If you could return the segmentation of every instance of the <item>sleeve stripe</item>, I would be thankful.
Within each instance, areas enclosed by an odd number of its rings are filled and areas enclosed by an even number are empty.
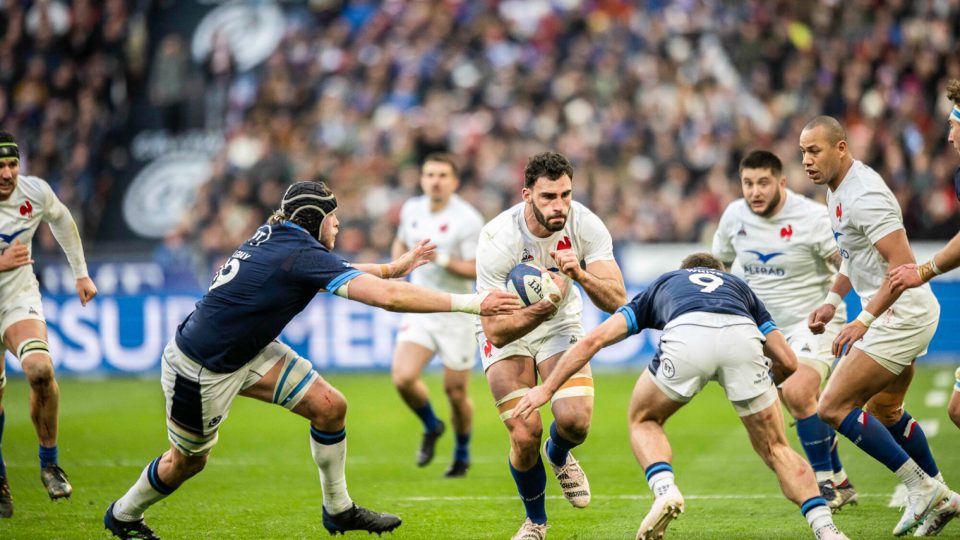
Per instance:
[[[344,284],[358,276],[364,273],[360,271],[352,268],[351,269],[339,275],[328,283],[326,289],[332,294]]]
[[[778,330],[778,328],[774,321],[771,320],[766,322],[759,327],[760,332],[765,336],[775,330]]]
[[[630,335],[637,334],[639,330],[635,314],[627,306],[623,306],[618,309],[615,313],[621,313],[625,316],[627,323],[628,327],[628,331]]]

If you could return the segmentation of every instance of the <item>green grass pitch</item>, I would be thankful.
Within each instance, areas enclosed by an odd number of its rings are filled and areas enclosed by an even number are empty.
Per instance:
[[[413,415],[402,405],[385,374],[332,374],[327,378],[348,396],[348,485],[355,502],[401,515],[405,523],[391,536],[399,540],[419,538],[504,539],[514,534],[524,515],[506,465],[508,442],[481,374],[474,377],[471,390],[476,409],[472,451],[473,465],[466,479],[449,480],[441,478],[452,453],[452,437],[446,434],[439,443],[437,460],[422,470],[413,465],[421,427]],[[0,539],[84,539],[109,538],[101,523],[105,507],[125,491],[149,461],[166,449],[162,392],[156,379],[62,380],[60,460],[76,488],[71,501],[49,502],[38,478],[36,439],[27,413],[27,388],[24,380],[12,380],[5,391],[6,428],[2,442],[16,507],[13,519],[0,520]],[[238,397],[206,470],[147,513],[147,521],[163,538],[312,538],[328,536],[320,521],[321,500],[318,475],[309,454],[307,422],[278,407]],[[666,425],[673,445],[677,483],[687,499],[687,511],[670,527],[669,538],[813,538],[798,509],[781,496],[775,479],[751,450],[742,426],[717,385],[712,385]],[[596,405],[591,436],[576,452],[590,478],[594,498],[589,508],[576,511],[563,498],[548,469],[547,502],[551,539],[632,539],[652,498],[628,445],[625,410],[638,371],[598,374]],[[835,515],[836,523],[852,538],[888,538],[900,511],[887,507],[896,484],[895,477],[845,440],[840,445],[847,470],[861,494],[861,504]],[[952,425],[931,390],[950,391],[952,368],[935,366],[919,369],[906,403],[914,417],[940,424],[930,441],[948,482],[960,487],[960,431]],[[438,414],[448,417],[437,374],[427,376]],[[950,524],[941,537],[960,538],[960,522]],[[347,536],[368,538],[368,534],[353,532]]]

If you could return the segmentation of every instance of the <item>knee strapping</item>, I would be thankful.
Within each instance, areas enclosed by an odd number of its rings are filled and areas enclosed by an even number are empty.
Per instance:
[[[50,357],[48,343],[44,340],[32,338],[33,339],[28,339],[22,342],[17,351],[17,357],[20,361],[22,363],[26,357],[35,354],[45,354]]]
[[[284,358],[284,364],[281,370],[281,374],[274,389],[273,398],[273,403],[280,405],[290,410],[294,409],[304,397],[312,383],[318,380],[319,376],[310,362],[298,356]]]
[[[181,454],[188,456],[200,456],[207,455],[210,451],[218,442],[218,431],[205,435],[197,434],[183,428],[168,418],[167,426],[168,428],[168,439]]]
[[[5,371],[0,371],[0,390],[2,390],[5,388],[7,380],[5,375]]]
[[[559,399],[574,397],[594,396],[594,386],[592,376],[587,374],[575,374],[568,379],[554,394],[551,400],[552,403]]]
[[[510,420],[513,416],[513,411],[517,404],[531,389],[527,387],[523,387],[511,392],[496,402],[500,418],[503,421]]]

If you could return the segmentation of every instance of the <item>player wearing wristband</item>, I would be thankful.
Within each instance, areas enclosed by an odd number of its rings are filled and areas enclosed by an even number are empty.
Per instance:
[[[431,313],[427,314],[405,314],[401,322],[392,364],[392,380],[402,399],[423,423],[423,432],[416,462],[421,467],[430,463],[434,456],[436,442],[445,429],[444,423],[434,414],[427,387],[420,377],[422,371],[436,354],[443,364],[444,389],[451,408],[451,421],[455,436],[454,457],[445,477],[463,477],[469,468],[469,444],[472,427],[473,407],[468,395],[469,377],[476,360],[475,316],[463,313]],[[473,289],[476,276],[475,253],[483,218],[471,205],[455,194],[459,182],[457,168],[452,156],[436,153],[426,157],[421,169],[420,184],[424,194],[406,201],[401,210],[398,231],[392,250],[395,258],[427,237],[437,245],[437,251],[429,263],[411,274],[410,281],[417,285],[453,293],[470,293]]]
[[[621,272],[613,256],[611,236],[599,218],[583,205],[572,200],[573,165],[561,154],[546,152],[531,157],[524,171],[523,202],[501,213],[482,229],[476,256],[478,288],[506,289],[507,274],[519,263],[530,263],[549,269],[543,273],[544,299],[507,316],[481,317],[478,333],[484,367],[493,396],[510,437],[509,467],[528,515],[514,539],[542,540],[546,533],[545,493],[546,477],[539,445],[543,428],[538,413],[526,418],[514,418],[512,411],[518,401],[540,378],[548,377],[561,354],[584,336],[581,320],[582,302],[580,293],[570,282],[576,280],[597,307],[611,313],[626,302],[626,293]],[[555,420],[549,429],[550,436],[544,446],[547,460],[560,483],[565,497],[574,507],[585,507],[591,499],[586,475],[569,450],[585,441],[591,421],[594,389],[588,364],[579,369],[553,398],[552,409]]]
[[[938,324],[939,305],[928,285],[901,292],[894,291],[886,277],[889,267],[914,262],[897,201],[880,176],[866,165],[851,158],[842,126],[833,117],[819,116],[806,125],[799,138],[805,171],[814,184],[828,186],[828,208],[832,227],[843,261],[831,291],[843,297],[852,287],[861,298],[864,307],[857,319],[844,327],[833,342],[834,355],[846,352],[823,393],[818,408],[819,416],[860,448],[895,472],[908,488],[906,510],[892,532],[897,536],[905,534],[926,519],[935,520],[941,503],[956,497],[944,484],[922,429],[903,408],[904,397],[913,375],[915,358],[925,353]],[[835,307],[826,303],[810,314],[810,329],[818,334],[834,316]]]
[[[841,260],[831,229],[826,207],[786,188],[786,179],[782,174],[782,162],[775,154],[763,150],[754,150],[744,157],[739,168],[743,198],[731,203],[724,212],[713,240],[713,254],[729,268],[737,261],[745,280],[769,310],[799,360],[797,371],[780,386],[780,395],[789,412],[796,420],[796,430],[803,449],[815,473],[822,495],[833,509],[857,502],[857,493],[847,478],[840,459],[834,430],[817,417],[816,410],[821,384],[829,377],[836,359],[832,352],[832,341],[846,321],[846,307],[835,292],[830,302],[839,307],[823,334],[813,335],[806,323],[807,314],[821,304],[830,287]]]

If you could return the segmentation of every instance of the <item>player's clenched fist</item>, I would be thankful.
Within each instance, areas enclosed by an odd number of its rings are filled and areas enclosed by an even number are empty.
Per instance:
[[[93,281],[88,277],[84,277],[76,280],[76,289],[81,301],[81,305],[84,306],[97,295],[98,291]]]
[[[564,249],[550,252],[560,271],[567,276],[576,281],[580,281],[583,277],[584,271],[581,267],[579,258],[575,252],[571,249]]]
[[[15,239],[14,242],[4,250],[0,256],[0,272],[14,269],[26,265],[33,264],[34,261],[31,259],[28,248]]]
[[[836,307],[829,304],[823,304],[809,315],[808,320],[808,327],[813,334],[818,335],[824,332],[827,324],[833,319],[836,311]]]

